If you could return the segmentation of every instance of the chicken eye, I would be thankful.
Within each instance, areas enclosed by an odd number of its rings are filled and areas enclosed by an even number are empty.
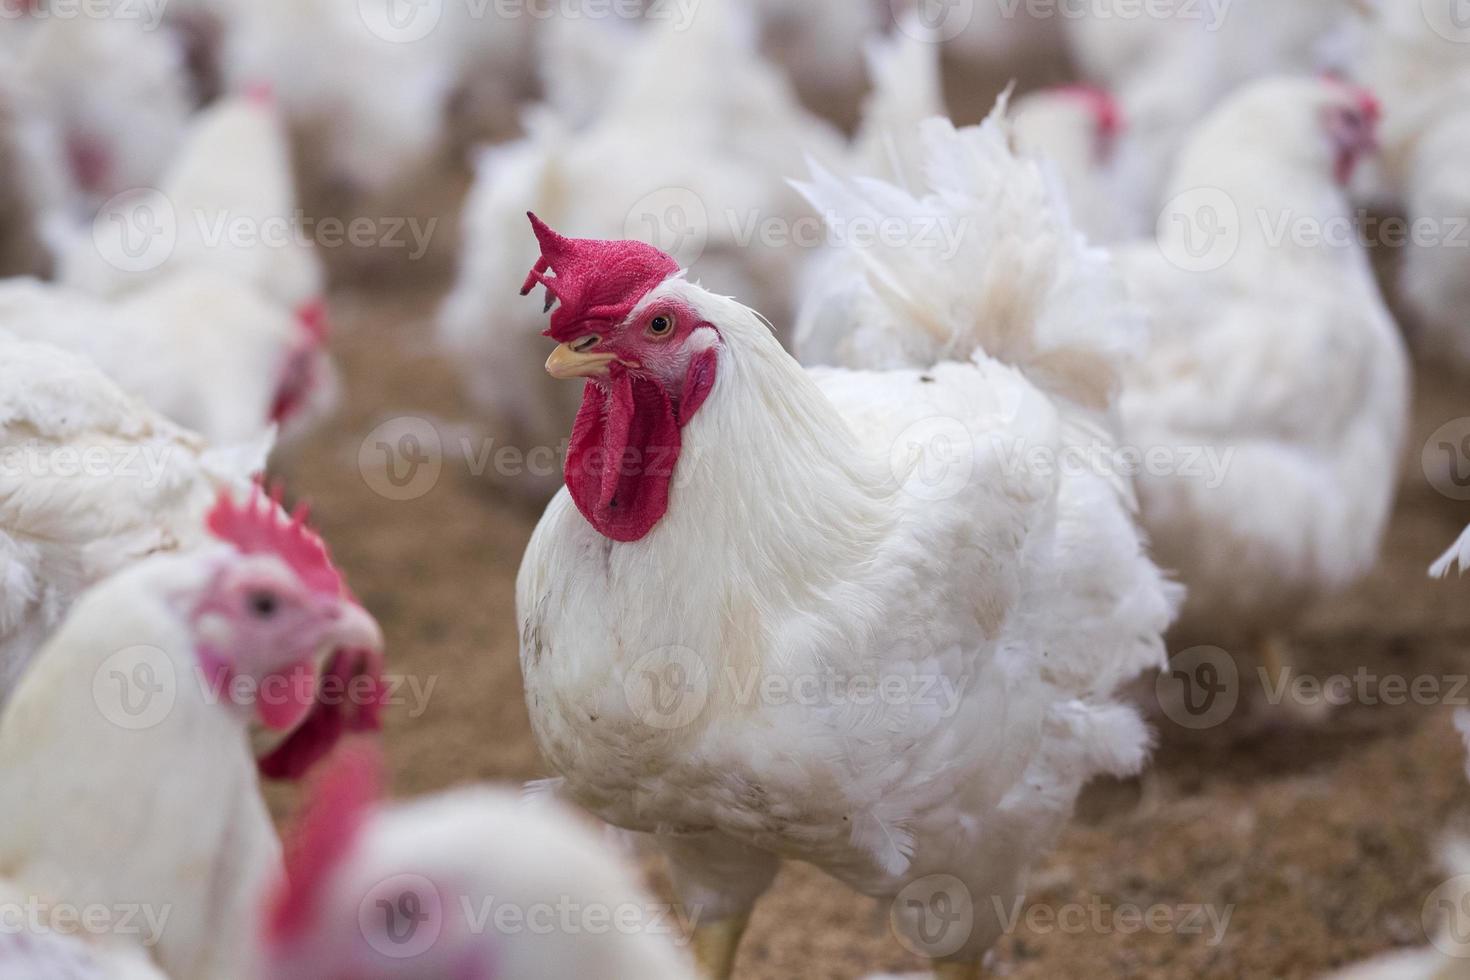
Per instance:
[[[653,336],[666,336],[672,332],[675,325],[675,321],[673,315],[662,314],[654,317],[650,322],[648,329]]]
[[[279,600],[273,592],[263,590],[251,592],[247,600],[247,604],[251,614],[260,619],[268,619],[274,616],[279,607]]]

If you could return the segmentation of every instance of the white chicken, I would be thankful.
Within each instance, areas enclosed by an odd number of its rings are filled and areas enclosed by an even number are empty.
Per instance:
[[[1463,369],[1470,368],[1470,280],[1470,181],[1466,180],[1464,162],[1470,152],[1470,60],[1466,48],[1470,33],[1453,0],[1427,0],[1419,5],[1378,4],[1364,29],[1361,45],[1363,79],[1379,93],[1384,105],[1383,140],[1384,144],[1383,191],[1389,203],[1403,208],[1414,232],[1406,243],[1398,293],[1416,323],[1415,341],[1425,354]]]
[[[1059,461],[1108,442],[1105,417],[1137,330],[1103,254],[1085,248],[1036,167],[1012,155],[1002,121],[959,132],[942,119],[923,127],[926,189],[921,197],[880,183],[820,177],[809,191],[833,220],[914,220],[916,229],[959,228],[958,242],[852,243],[846,291],[814,313],[855,338],[849,349],[873,370],[802,369],[755,312],[684,279],[675,259],[642,243],[570,240],[534,222],[543,253],[525,286],[545,285],[552,300],[550,374],[587,383],[568,454],[565,489],[551,502],[530,543],[516,584],[523,672],[533,731],[565,794],[611,824],[647,834],[668,857],[679,902],[701,910],[694,948],[708,974],[727,978],[748,913],[786,858],[811,862],[863,893],[890,900],[896,933],[947,976],[970,976],[1003,927],[994,910],[1024,894],[1026,870],[1058,834],[1082,785],[1096,773],[1136,773],[1152,741],[1136,711],[1117,696],[1121,686],[1162,665],[1175,592],[1144,553],[1125,480]],[[923,911],[934,894],[975,913],[967,928],[940,929]]]
[[[1165,185],[1177,153],[1200,119],[1236,88],[1265,76],[1342,69],[1342,44],[1354,22],[1354,5],[1348,0],[1298,0],[1289,4],[1271,0],[1238,0],[1202,3],[1191,0],[1164,0],[1169,16],[1141,15],[1133,0],[1099,0],[1087,6],[1087,16],[1063,18],[1070,48],[1085,80],[1113,92],[1130,127],[1121,167],[1126,173],[1126,186],[1149,189]],[[1156,214],[1158,201],[1145,199],[1137,202],[1148,220]]]
[[[269,904],[264,979],[293,980],[349,976],[357,980],[410,980],[421,977],[512,980],[694,980],[694,969],[675,945],[680,936],[676,918],[646,894],[633,873],[610,857],[605,839],[556,804],[526,801],[513,789],[475,786],[389,806],[378,801],[378,758],[367,746],[351,745],[328,762],[295,829],[286,839],[286,877]]]
[[[1135,239],[1145,233],[1138,188],[1129,185],[1131,175],[1123,163],[1127,155],[1127,125],[1117,101],[1106,91],[1084,86],[1071,86],[1034,91],[1016,100],[1014,126],[1018,150],[1043,161],[1065,188],[1069,207],[1077,225],[1096,244]]]
[[[254,288],[264,298],[309,320],[321,316],[325,279],[323,268],[302,221],[296,196],[287,134],[270,90],[262,89],[224,99],[194,117],[179,149],[156,184],[165,213],[149,216],[125,211],[107,215],[74,239],[60,258],[60,280],[101,297],[119,296],[179,272],[209,271]],[[137,223],[149,217],[163,226],[158,233],[167,236],[167,250],[152,260],[150,241],[137,242]],[[134,264],[124,261],[136,253],[144,257]]]
[[[0,603],[0,703],[4,702],[27,663],[85,588],[149,555],[194,546],[202,536],[202,519],[222,488],[245,488],[264,466],[267,443],[253,449],[209,451],[197,436],[182,430],[128,396],[87,361],[50,346],[0,337],[0,485],[0,556],[3,599]]]
[[[1241,89],[1205,121],[1187,145],[1166,193],[1172,201],[1160,222],[1158,239],[1116,252],[1134,296],[1147,309],[1155,327],[1151,352],[1131,378],[1121,403],[1129,444],[1154,463],[1140,467],[1139,483],[1144,519],[1161,565],[1177,571],[1190,591],[1183,622],[1188,638],[1222,645],[1239,641],[1259,651],[1268,670],[1279,673],[1287,659],[1279,638],[1312,600],[1338,592],[1373,567],[1392,504],[1408,409],[1408,365],[1405,350],[1354,228],[1347,188],[1356,164],[1373,149],[1376,104],[1365,91],[1324,79],[1273,79]]]
[[[494,422],[498,442],[521,447],[528,457],[542,450],[551,463],[535,473],[518,474],[509,487],[540,501],[552,493],[559,479],[550,450],[559,448],[576,407],[576,393],[523,370],[526,360],[535,356],[538,315],[533,310],[505,308],[503,295],[521,284],[512,271],[532,264],[536,250],[518,234],[528,207],[585,234],[649,239],[695,259],[694,268],[720,290],[759,298],[763,309],[781,312],[790,301],[800,264],[800,218],[811,223],[806,230],[820,238],[820,224],[783,178],[801,168],[805,152],[824,160],[840,159],[844,149],[839,134],[801,109],[782,75],[732,32],[739,22],[730,0],[705,0],[687,28],[671,18],[649,24],[611,83],[614,92],[593,126],[579,131],[544,108],[529,115],[526,139],[489,149],[480,160],[476,181],[465,206],[465,237],[456,284],[439,315],[440,344],[459,366],[472,398]],[[649,146],[669,146],[671,153],[649,153]]]
[[[48,942],[50,913],[66,909],[135,910],[136,919],[110,921],[98,941],[146,951],[171,980],[233,980],[250,975],[264,890],[278,876],[279,844],[258,787],[258,772],[294,776],[330,748],[342,730],[376,722],[380,692],[381,635],[374,620],[351,598],[319,539],[301,523],[284,519],[259,495],[239,504],[224,494],[207,514],[209,542],[186,554],[152,556],[83,594],[27,672],[0,720],[0,797],[9,802],[0,837],[0,863],[6,890],[27,896],[41,912],[42,929],[28,929],[37,943]],[[366,683],[327,687],[326,677]]]
[[[295,429],[324,413],[334,396],[334,380],[319,322],[304,323],[287,311],[262,299],[253,289],[205,270],[171,277],[114,302],[105,302],[74,290],[29,279],[0,280],[0,330],[23,340],[44,342],[87,358],[125,391],[212,444],[225,445],[262,440],[278,426]]]
[[[171,34],[148,30],[137,9],[132,16],[39,17],[18,43],[16,72],[26,85],[32,108],[45,127],[38,139],[53,174],[63,177],[64,211],[53,218],[47,234],[65,234],[67,220],[89,220],[97,207],[116,194],[154,184],[181,141],[193,105],[191,86],[179,47]]]

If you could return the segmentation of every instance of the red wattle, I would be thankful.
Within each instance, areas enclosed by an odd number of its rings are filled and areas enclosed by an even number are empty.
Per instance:
[[[316,691],[316,670],[310,662],[301,662],[286,670],[269,675],[261,681],[261,688],[256,697],[256,711],[263,725],[274,731],[289,731],[300,723],[313,708]]]
[[[667,512],[673,471],[681,449],[681,435],[672,404],[660,384],[616,366],[606,382],[588,382],[573,430],[566,463],[566,482],[573,500],[586,519],[604,536],[623,543],[641,540]]]

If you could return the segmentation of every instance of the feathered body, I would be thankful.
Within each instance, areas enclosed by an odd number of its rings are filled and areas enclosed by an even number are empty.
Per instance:
[[[264,465],[268,440],[253,450],[208,452],[203,442],[128,396],[87,361],[50,345],[0,340],[0,389],[6,396],[0,411],[0,453],[5,460],[0,511],[0,561],[5,585],[0,610],[0,703],[7,698],[25,667],[83,589],[152,554],[195,547],[203,537],[202,518],[223,487],[245,488]]]
[[[148,955],[172,980],[232,980],[253,975],[264,889],[279,873],[279,843],[258,787],[257,769],[310,741],[318,754],[332,738],[313,719],[345,710],[317,702],[321,665],[340,648],[372,659],[382,640],[371,618],[346,596],[324,552],[299,526],[281,524],[268,500],[239,507],[225,500],[209,510],[209,543],[188,554],[154,556],[107,580],[81,597],[26,674],[0,720],[0,797],[25,804],[9,807],[0,834],[0,874],[8,885],[46,904],[138,910],[152,931],[125,937],[120,929],[107,937]],[[264,731],[285,739],[260,759],[251,744]]]
[[[1009,156],[999,122],[961,134],[937,120],[924,131],[930,191],[919,199],[875,183],[820,182],[815,194],[842,214],[940,212],[973,220],[960,257],[906,248],[852,252],[852,303],[831,311],[858,335],[919,335],[908,357],[899,340],[864,370],[805,370],[787,355],[755,312],[674,276],[651,289],[612,333],[612,345],[651,314],[677,316],[692,362],[679,402],[680,441],[665,513],[636,541],[617,513],[646,506],[647,483],[629,483],[589,512],[577,456],[567,474],[581,495],[558,494],[532,538],[517,585],[527,697],[539,745],[574,799],[613,824],[652,834],[669,855],[680,900],[714,919],[743,915],[786,858],[810,861],[864,893],[889,897],[925,874],[955,874],[976,899],[977,928],[954,958],[977,957],[1000,933],[988,897],[1020,895],[1027,866],[1059,830],[1081,785],[1096,772],[1137,772],[1150,740],[1136,713],[1115,698],[1120,685],[1161,664],[1173,592],[1143,553],[1123,483],[1017,464],[1015,453],[1055,452],[1099,436],[1128,324],[1068,322],[1063,306],[1112,291],[1072,232],[1046,240],[1033,267],[1007,270],[989,210],[1007,191],[987,178],[1026,170]],[[698,696],[676,725],[649,716],[635,694],[671,662]],[[1006,277],[1013,288],[1009,316],[993,321],[984,295]],[[881,702],[851,698],[866,679],[901,689]],[[770,694],[772,682],[827,691],[816,698]],[[603,384],[616,407],[621,375],[588,384],[589,402]],[[570,290],[571,273],[552,258],[554,292]],[[585,404],[573,447],[596,430]],[[570,343],[578,328],[557,323],[553,335]],[[617,407],[603,448],[616,449]],[[651,384],[632,374],[635,400]],[[689,418],[692,382],[703,399]]]
[[[1130,378],[1122,403],[1128,442],[1142,452],[1166,451],[1168,465],[1145,467],[1138,480],[1144,517],[1161,564],[1177,571],[1190,590],[1188,625],[1219,642],[1245,629],[1268,630],[1297,615],[1305,603],[1346,586],[1373,566],[1394,497],[1407,416],[1409,375],[1406,353],[1363,250],[1351,230],[1352,212],[1340,168],[1351,146],[1334,147],[1332,131],[1343,125],[1360,151],[1371,133],[1371,105],[1346,85],[1320,80],[1271,80],[1240,91],[1205,122],[1185,149],[1166,195],[1207,194],[1160,228],[1163,238],[1118,250],[1119,262],[1135,298],[1150,314],[1154,334],[1148,357]],[[1180,265],[1210,253],[1190,252],[1204,241],[1206,210],[1226,203],[1237,213],[1217,216],[1239,235],[1238,244],[1212,268],[1188,272]],[[1303,220],[1324,232],[1324,240],[1297,239],[1295,230]]]
[[[526,448],[560,447],[576,407],[576,392],[524,370],[537,355],[537,310],[506,307],[503,298],[537,256],[520,233],[527,207],[584,235],[644,238],[696,257],[692,267],[715,288],[757,299],[775,316],[790,300],[802,250],[790,232],[797,218],[815,219],[782,177],[801,168],[804,152],[829,161],[842,153],[838,134],[802,111],[781,74],[722,27],[739,22],[726,7],[704,2],[687,30],[672,20],[651,23],[638,38],[612,83],[612,93],[593,125],[579,130],[549,109],[532,110],[526,139],[486,150],[465,208],[465,238],[456,285],[439,315],[439,341],[460,366],[472,397],[495,421],[500,441]],[[558,476],[553,467],[515,487],[542,500],[554,490]],[[777,219],[776,239],[762,230]],[[649,146],[669,146],[672,151],[649,153]]]
[[[358,758],[343,752],[306,804],[305,814],[287,840],[286,880],[271,902],[267,973],[274,980],[350,976],[358,980],[405,980],[426,976],[495,980],[694,980],[694,967],[677,950],[678,920],[648,896],[634,874],[609,856],[606,840],[556,803],[524,800],[517,791],[499,787],[472,787],[392,805],[377,802],[369,752]],[[363,902],[380,897],[422,910],[421,930],[436,937],[431,947],[410,958],[363,931]],[[519,923],[502,918],[507,909],[523,917]]]

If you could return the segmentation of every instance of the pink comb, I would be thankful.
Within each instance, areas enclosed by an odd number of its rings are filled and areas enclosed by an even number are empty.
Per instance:
[[[1121,133],[1125,124],[1124,115],[1120,105],[1111,93],[1101,88],[1080,84],[1057,87],[1054,91],[1060,94],[1077,97],[1088,104],[1097,121],[1100,134],[1105,137],[1114,137]]]
[[[305,933],[330,881],[331,874],[351,852],[358,835],[381,795],[382,753],[371,740],[358,739],[340,746],[313,784],[299,820],[285,840],[285,874],[270,902],[266,934],[273,943],[287,943]]]
[[[679,271],[679,265],[671,256],[645,243],[627,240],[613,241],[567,238],[555,232],[533,213],[527,213],[543,253],[525,280],[520,295],[527,295],[538,283],[547,289],[546,310],[556,301],[560,302],[544,335],[565,343],[576,339],[598,324],[613,325],[626,318],[643,296]]]
[[[296,311],[298,321],[318,346],[325,346],[330,336],[330,326],[325,301],[319,297],[300,304]]]
[[[301,504],[288,521],[278,512],[282,494],[279,488],[267,498],[257,483],[244,507],[237,506],[228,490],[222,490],[206,519],[206,526],[215,537],[234,546],[243,554],[272,554],[283,560],[312,591],[325,595],[341,596],[347,593],[340,571],[333,565],[326,544],[306,525],[308,506]]]
[[[243,97],[250,102],[259,106],[269,107],[274,105],[276,100],[275,89],[273,83],[267,80],[257,80],[246,85],[243,91]]]
[[[1380,123],[1382,116],[1382,104],[1373,91],[1363,86],[1354,83],[1338,72],[1330,70],[1322,73],[1322,79],[1339,87],[1353,97],[1359,110],[1368,122],[1375,124]]]

